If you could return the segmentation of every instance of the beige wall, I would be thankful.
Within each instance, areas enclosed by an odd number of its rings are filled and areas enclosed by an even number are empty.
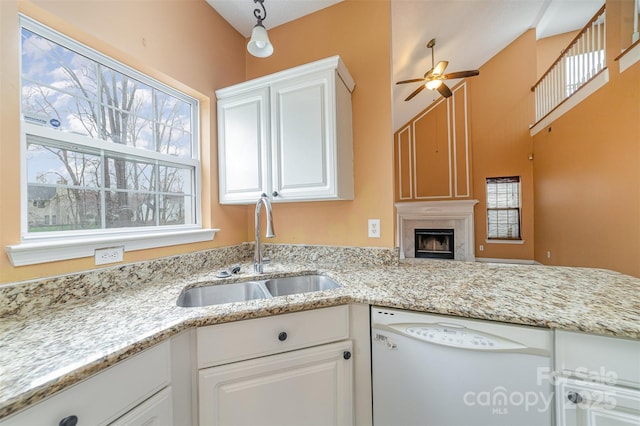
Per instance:
[[[177,246],[125,253],[125,263],[234,244],[253,239],[253,206],[220,206],[218,202],[215,90],[255,77],[337,54],[341,55],[357,83],[353,98],[355,201],[298,203],[274,206],[278,238],[273,242],[390,247],[394,246],[390,85],[390,4],[388,0],[372,2],[347,1],[291,23],[268,30],[276,52],[268,59],[256,59],[246,54],[246,40],[227,23],[203,0],[181,0],[159,1],[132,0],[120,2],[107,1],[3,0],[0,4],[1,34],[0,103],[0,247],[20,242],[20,195],[18,181],[20,162],[19,125],[19,45],[18,10],[49,26],[188,93],[200,100],[202,108],[202,169],[204,225],[221,229],[213,242]],[[5,254],[0,255],[0,283],[68,273],[95,268],[92,258],[13,268]],[[368,239],[367,233],[367,218],[381,218],[381,239]]]
[[[610,79],[609,83],[533,137],[535,189],[535,259],[545,264],[602,267],[640,277],[640,62],[621,74],[616,58],[628,42],[620,39],[620,2],[607,1],[607,63]],[[547,252],[551,252],[551,259],[547,258]]]

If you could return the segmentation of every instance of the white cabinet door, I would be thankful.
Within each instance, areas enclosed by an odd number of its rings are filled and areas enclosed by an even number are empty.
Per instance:
[[[263,192],[275,202],[354,199],[351,91],[354,84],[344,65],[338,57],[333,57],[215,91],[218,97],[218,127],[220,202],[224,204],[254,204]]]
[[[173,425],[172,402],[172,396],[171,387],[167,387],[114,422],[109,426],[168,426]]]
[[[276,199],[282,201],[315,198],[329,198],[336,194],[336,142],[334,126],[331,117],[335,117],[334,71],[327,71],[291,81],[282,82],[273,86],[271,102],[271,109],[273,117],[273,172],[272,176],[273,187],[277,194]]]
[[[352,345],[350,341],[346,341],[204,369],[199,371],[199,405],[200,425],[272,425],[276,426],[329,425],[353,425]]]
[[[565,378],[559,378],[556,395],[558,408],[557,417],[557,426],[625,426],[640,425],[640,390],[608,385],[602,383],[590,382]]]
[[[270,132],[268,107],[269,91],[268,86],[256,90],[218,101],[218,139],[220,203],[247,203],[256,202],[264,192],[270,193],[270,164]]]

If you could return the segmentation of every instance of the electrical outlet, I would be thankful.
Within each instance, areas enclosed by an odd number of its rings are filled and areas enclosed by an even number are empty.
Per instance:
[[[378,219],[369,219],[368,222],[368,237],[371,238],[380,238],[380,220]]]
[[[119,262],[123,261],[124,246],[120,246],[116,247],[112,247],[99,249],[96,249],[94,253],[95,265],[100,265]]]
[[[551,251],[547,251],[547,258],[551,258]]]
[[[484,245],[479,245],[479,251],[482,251],[480,252],[484,251]]]

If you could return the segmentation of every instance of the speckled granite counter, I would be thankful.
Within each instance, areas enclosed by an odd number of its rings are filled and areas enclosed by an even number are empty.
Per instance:
[[[272,246],[274,263],[266,267],[267,274],[277,276],[320,272],[343,284],[341,289],[232,304],[195,308],[179,308],[175,302],[182,288],[212,281],[223,282],[251,279],[250,244],[234,247],[143,264],[131,265],[55,279],[0,287],[0,418],[13,413],[130,356],[191,327],[350,303],[360,303],[545,327],[573,330],[638,339],[640,335],[640,279],[605,270],[506,264],[473,263],[453,261],[423,260],[397,262],[395,250],[296,247],[292,246]],[[215,279],[215,271],[239,259],[242,263],[242,273],[225,280]]]

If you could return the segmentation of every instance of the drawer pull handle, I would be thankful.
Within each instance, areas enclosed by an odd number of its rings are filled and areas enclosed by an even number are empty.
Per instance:
[[[344,351],[343,353],[343,357],[345,360],[349,360],[350,359],[352,355],[350,351]]]
[[[273,191],[272,194],[273,197],[278,197],[279,195],[280,194],[276,191]]]
[[[288,336],[286,332],[285,333],[284,331],[279,333],[278,338],[280,341],[284,341],[286,340]]]
[[[569,391],[567,395],[567,399],[571,402],[575,404],[580,404],[583,400],[582,396],[577,392],[571,391]]]
[[[76,426],[76,425],[78,421],[78,417],[74,415],[72,415],[67,417],[66,417],[61,420],[60,419],[59,426]]]

